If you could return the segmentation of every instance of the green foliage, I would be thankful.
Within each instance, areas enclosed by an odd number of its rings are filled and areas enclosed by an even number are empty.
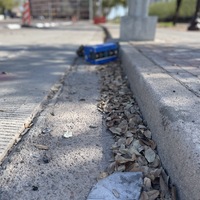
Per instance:
[[[111,8],[117,5],[118,4],[120,4],[124,6],[126,5],[126,0],[103,0],[103,7],[106,8]]]
[[[8,10],[13,8],[16,4],[16,1],[14,0],[0,0],[0,11],[2,14],[4,10]]]
[[[158,25],[160,27],[173,27],[174,26],[172,22],[159,22]]]
[[[150,15],[154,15],[158,16],[160,21],[167,19],[172,19],[174,15],[176,7],[176,2],[177,1],[173,0],[169,2],[160,2],[154,3],[150,5],[149,13]],[[196,0],[181,0],[183,1],[181,5],[179,13],[179,17],[184,18],[192,17],[194,15],[196,3]]]
[[[184,17],[188,17],[193,16],[195,12],[196,4],[197,0],[183,0],[182,6],[179,13],[179,16]]]

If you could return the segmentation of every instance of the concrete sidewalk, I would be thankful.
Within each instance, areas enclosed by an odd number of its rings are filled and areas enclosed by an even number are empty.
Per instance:
[[[199,117],[200,109],[200,47],[199,32],[189,32],[172,29],[158,28],[155,42],[137,42],[121,43],[121,55],[123,66],[129,79],[130,84],[139,104],[143,114],[148,123],[148,125],[153,133],[153,137],[157,143],[159,155],[166,170],[170,176],[172,184],[176,184],[180,200],[200,200],[200,186],[199,182],[200,176],[200,137],[199,133],[200,127],[200,121]],[[119,37],[119,27],[116,25],[106,25],[106,26],[115,39]]]
[[[75,53],[80,44],[85,44],[102,43],[103,39],[103,33],[100,28],[90,24],[82,24],[78,24],[57,30],[41,30],[25,29],[20,31],[14,32],[13,37],[8,34],[5,35],[1,48],[1,66],[2,73],[0,77],[0,88],[1,92],[0,97],[0,144],[1,151],[0,158],[2,159],[14,142],[20,138],[21,140],[18,144],[14,146],[11,152],[0,167],[0,199],[9,200],[51,200],[83,200],[87,199],[88,194],[102,172],[104,172],[112,159],[110,147],[113,143],[112,135],[106,129],[103,123],[102,115],[97,108],[97,102],[100,101],[100,78],[97,66],[88,64],[82,59],[78,59]],[[27,121],[33,123],[33,126],[29,127]],[[20,137],[22,133],[27,133],[22,137]],[[4,35],[0,33],[0,38]],[[5,31],[7,33],[13,33]]]
[[[37,113],[38,113],[43,109],[42,106],[61,86],[62,79],[68,72],[76,57],[76,51],[80,44],[89,44],[102,42],[103,36],[101,29],[92,25],[84,23],[80,23],[72,26],[62,27],[62,29],[42,30],[33,29],[11,30],[3,30],[0,34],[1,47],[0,48],[0,61],[1,65],[0,78],[0,88],[1,92],[0,97],[0,161],[3,159],[14,143],[18,141],[20,135],[29,128],[29,125]]]

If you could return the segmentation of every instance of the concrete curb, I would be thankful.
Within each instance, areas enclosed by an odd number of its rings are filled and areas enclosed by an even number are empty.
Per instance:
[[[126,43],[121,43],[121,58],[124,69],[128,77],[131,88],[135,95],[144,117],[148,123],[148,125],[153,134],[153,139],[157,142],[159,155],[164,166],[171,178],[171,182],[177,186],[179,198],[183,200],[200,200],[200,187],[199,183],[200,177],[200,162],[199,158],[200,152],[200,137],[199,133],[200,127],[200,121],[199,117],[200,109],[200,101],[198,97],[174,79],[163,69],[152,62],[130,44]]]

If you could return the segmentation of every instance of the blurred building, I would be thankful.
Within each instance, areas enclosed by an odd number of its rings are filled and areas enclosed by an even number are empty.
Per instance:
[[[173,0],[150,0],[150,3],[161,2],[168,2]]]
[[[34,19],[35,18],[52,18],[50,19],[59,18],[65,18],[69,19],[70,18],[75,17],[79,19],[89,19],[89,0],[30,0],[31,6],[31,13]]]

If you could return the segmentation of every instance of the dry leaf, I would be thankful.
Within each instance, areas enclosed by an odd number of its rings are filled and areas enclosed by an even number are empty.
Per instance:
[[[141,154],[133,147],[132,147],[128,149],[128,153],[129,155],[136,154],[137,156],[141,156]]]
[[[125,134],[127,138],[131,137],[132,139],[133,135],[130,131],[126,131],[128,132]]]
[[[115,160],[116,162],[121,164],[126,163],[132,161],[134,161],[134,158],[124,158],[124,157],[120,155],[116,155],[115,158]]]
[[[147,194],[149,199],[147,200],[154,200],[159,196],[160,192],[157,190],[150,190],[152,191],[148,191]]]
[[[122,121],[118,126],[118,128],[120,128],[122,133],[126,133],[128,129],[128,124],[126,120],[122,120]]]
[[[107,172],[101,172],[98,177],[97,179],[100,180],[105,178],[109,175],[108,174]]]
[[[155,162],[154,161],[156,157],[156,155],[154,151],[150,148],[149,147],[146,151],[145,149],[145,157],[149,163]]]
[[[150,147],[154,150],[155,150],[157,146],[155,142],[152,140],[148,141],[150,142]]]
[[[111,117],[107,117],[106,120],[107,121],[111,121],[113,119]]]
[[[163,168],[161,173],[163,178],[163,179],[167,186],[169,186],[169,177],[166,173],[164,169]]]
[[[121,135],[121,129],[119,128],[112,127],[108,129],[112,132],[112,133],[117,135]]]
[[[128,122],[125,120],[121,120],[123,121],[119,124],[119,128],[121,128],[128,125]]]
[[[117,149],[118,149],[118,144],[116,143],[112,145],[111,149],[114,149],[112,150]]]
[[[130,128],[134,128],[136,125],[135,119],[134,118],[130,118],[129,121],[129,126]]]
[[[48,146],[44,145],[34,144],[34,146],[40,150],[48,150],[50,148]]]
[[[117,171],[121,172],[125,171],[126,168],[125,165],[121,165],[117,167]]]
[[[131,157],[134,162],[137,158],[135,154],[134,155],[133,153]]]
[[[131,164],[127,166],[126,171],[134,172],[138,172],[141,171],[140,167],[138,163],[131,163]]]
[[[120,193],[115,189],[112,190],[113,195],[117,198],[120,198]]]
[[[141,140],[140,140],[142,144],[143,142],[143,144],[148,146],[151,147],[151,149],[155,150],[157,145],[156,144],[153,140],[150,140],[146,138]]]
[[[149,165],[150,167],[155,168],[159,167],[160,165],[160,160],[158,155],[157,154],[155,160],[151,163]]]
[[[127,149],[126,149],[124,144],[121,144],[120,149],[119,147],[119,152],[122,154],[126,154],[127,153]]]
[[[24,128],[31,128],[33,125],[34,124],[30,122],[26,122],[25,124],[24,122]]]
[[[138,152],[142,152],[140,151],[144,150],[144,147],[141,145],[139,140],[135,140],[134,142],[133,140],[132,147],[136,148],[134,149],[138,151]]]
[[[109,174],[115,171],[140,171],[144,173],[145,178],[144,182],[147,192],[143,191],[141,195],[140,200],[152,200],[157,199],[168,200],[161,197],[165,195],[162,192],[160,195],[159,191],[163,186],[162,180],[159,179],[162,170],[160,161],[159,156],[155,154],[156,144],[152,139],[152,134],[142,119],[139,107],[133,98],[129,88],[127,86],[127,80],[122,77],[120,67],[117,66],[119,65],[114,63],[108,67],[100,67],[102,78],[102,88],[101,101],[98,106],[98,109],[105,113],[106,122],[107,128],[114,134],[116,143],[112,146],[112,151],[116,161],[111,163],[107,170]],[[164,179],[166,179],[168,184],[170,178],[166,175]],[[155,190],[150,190],[152,186]],[[115,196],[118,196],[117,192]]]
[[[124,112],[125,116],[129,119],[133,117],[133,113],[132,115],[129,111],[125,110]]]
[[[138,128],[141,129],[146,129],[146,126],[143,125],[139,125]]]
[[[108,167],[108,170],[107,170],[109,174],[112,174],[115,170],[116,166],[116,162],[112,162]]]
[[[127,105],[123,108],[126,110],[129,110],[132,106],[132,104],[125,104]]]
[[[99,112],[104,113],[103,109],[102,109],[98,107],[97,109]]]
[[[117,142],[117,143],[120,148],[121,145],[126,143],[126,138],[121,137]]]
[[[145,157],[141,156],[139,156],[137,160],[140,165],[143,166],[147,166],[148,164],[147,159],[146,161]]]
[[[144,191],[141,193],[140,200],[149,200],[149,198],[146,192]]]
[[[145,166],[141,166],[140,168],[141,170],[144,174],[144,176],[148,176],[149,172],[149,167]]]
[[[163,197],[166,197],[167,194],[169,197],[169,192],[168,187],[164,181],[162,176],[161,175],[159,181],[160,179],[160,190]]]
[[[112,151],[114,155],[119,153],[119,149],[114,150]]]
[[[150,139],[151,139],[152,135],[150,131],[148,130],[144,131],[145,138],[146,137]]]
[[[110,128],[114,126],[114,121],[108,121],[106,124],[108,128]]]
[[[156,178],[161,176],[160,175],[162,171],[162,169],[154,169],[150,171],[150,175],[152,175]]]
[[[177,196],[176,187],[174,186],[173,185],[171,190],[172,196],[172,200],[177,200]]]
[[[142,146],[139,146],[137,150],[141,153],[145,148],[145,147],[141,145]]]
[[[89,128],[94,129],[99,127],[95,125],[90,125]]]
[[[146,191],[149,191],[150,190],[152,186],[151,185],[151,179],[150,179],[146,177],[144,179],[144,187]]]
[[[126,140],[126,145],[128,146],[132,143],[133,139],[133,137],[131,137]]]

